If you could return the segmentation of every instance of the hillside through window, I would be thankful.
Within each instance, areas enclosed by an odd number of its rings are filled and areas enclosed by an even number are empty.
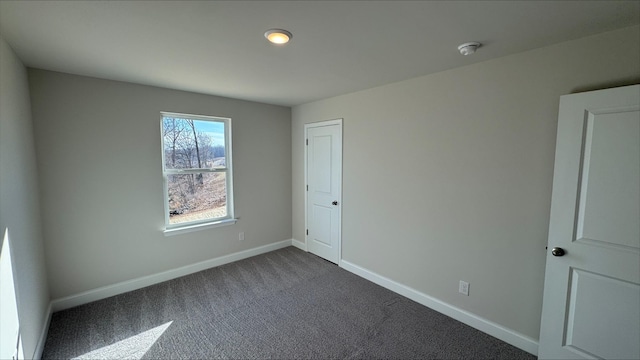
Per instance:
[[[231,170],[230,119],[224,118],[168,113],[162,113],[163,172],[165,183],[165,223],[167,229],[199,224],[212,223],[233,217],[231,181]]]

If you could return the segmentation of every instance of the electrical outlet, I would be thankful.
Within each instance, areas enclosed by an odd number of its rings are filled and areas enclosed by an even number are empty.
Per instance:
[[[245,239],[245,234],[244,232],[240,232],[239,235],[239,241],[244,241]]]
[[[461,280],[459,283],[459,293],[469,296],[469,283]]]

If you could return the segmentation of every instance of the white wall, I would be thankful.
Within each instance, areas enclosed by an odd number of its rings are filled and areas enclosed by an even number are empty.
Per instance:
[[[290,108],[119,82],[30,69],[29,73],[42,200],[42,208],[49,281],[52,298],[57,299],[116,283],[149,275],[291,238],[291,145]],[[238,224],[168,237],[161,232],[164,223],[163,184],[161,166],[160,111],[219,116],[232,118],[235,207]],[[238,242],[239,231],[244,231],[246,239]]]
[[[8,44],[0,36],[0,228],[0,239],[8,228],[11,242],[15,279],[18,312],[24,355],[30,358],[34,356],[38,342],[48,317],[49,294],[45,270],[45,261],[42,239],[35,152],[32,127],[27,71]]]
[[[303,124],[344,117],[343,192],[343,259],[531,338],[538,339],[540,321],[559,97],[572,92],[640,82],[640,28],[636,26],[384,86],[294,107],[292,112],[293,198],[293,239],[304,240]],[[458,294],[458,280],[470,281],[470,297]],[[491,51],[490,45],[479,51]]]

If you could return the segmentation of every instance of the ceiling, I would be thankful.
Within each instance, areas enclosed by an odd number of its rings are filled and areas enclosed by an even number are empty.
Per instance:
[[[640,1],[255,1],[0,1],[0,33],[26,65],[30,67],[282,105],[291,106],[411,78],[640,23]],[[262,36],[269,28],[282,28],[293,32],[292,41],[285,47],[272,46]],[[484,44],[475,55],[463,56],[458,53],[457,45],[471,41],[478,41]]]

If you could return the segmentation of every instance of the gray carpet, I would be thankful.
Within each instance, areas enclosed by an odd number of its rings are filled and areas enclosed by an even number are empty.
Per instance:
[[[53,314],[43,354],[44,359],[83,358],[191,359],[232,358],[246,359],[259,358],[424,358],[536,359],[532,355],[350,273],[313,255],[289,246],[283,249],[197,273]]]

